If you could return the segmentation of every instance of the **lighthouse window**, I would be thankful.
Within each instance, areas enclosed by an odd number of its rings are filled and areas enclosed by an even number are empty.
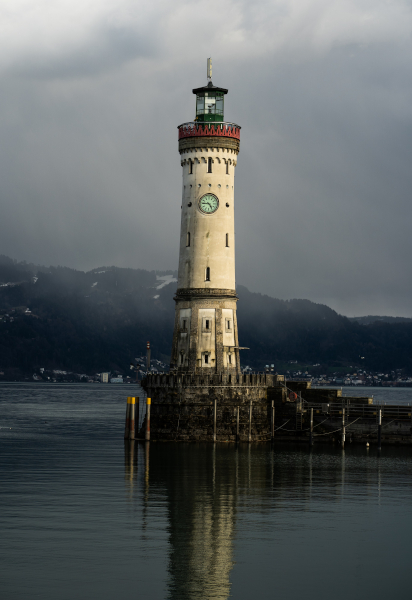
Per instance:
[[[210,267],[207,267],[205,273],[205,281],[210,281]]]
[[[229,163],[227,160],[226,165],[226,174],[229,174]]]
[[[189,163],[189,174],[193,174],[193,162],[190,158]]]
[[[190,247],[190,232],[187,232],[187,241],[186,246],[189,247]]]
[[[207,354],[204,355],[204,360],[205,364],[209,364],[209,355]]]
[[[231,364],[232,364],[232,358],[231,354],[228,354],[228,363]]]
[[[224,106],[224,96],[223,92],[209,91],[196,96],[196,117],[200,122],[209,121],[221,121],[222,119],[207,118],[207,115],[218,115],[223,119]]]
[[[230,234],[226,233],[226,247],[229,247],[229,235]]]
[[[196,110],[197,114],[203,114],[204,112],[204,96],[197,96],[196,99]]]
[[[231,321],[230,319],[226,319],[226,330],[229,331],[231,330]]]
[[[184,363],[184,353],[182,350],[180,353],[180,364],[183,365]]]
[[[212,159],[210,156],[208,159],[208,167],[207,171],[208,173],[212,173]]]
[[[205,329],[209,330],[210,328],[210,320],[206,319],[205,322]]]
[[[215,113],[216,102],[216,98],[214,97],[205,97],[205,105],[206,113],[213,114]]]
[[[185,331],[187,330],[187,321],[188,320],[184,319],[182,321],[182,330]]]

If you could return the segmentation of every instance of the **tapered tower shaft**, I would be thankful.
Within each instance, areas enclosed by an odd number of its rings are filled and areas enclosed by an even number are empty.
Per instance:
[[[237,297],[235,287],[234,177],[240,141],[240,126],[224,121],[223,108],[226,89],[215,87],[210,80],[207,86],[193,90],[196,95],[196,117],[194,121],[179,126],[179,149],[183,174],[182,208],[178,283],[176,298],[176,312],[171,367],[182,371],[216,373],[225,371],[236,373],[240,371],[236,309]]]

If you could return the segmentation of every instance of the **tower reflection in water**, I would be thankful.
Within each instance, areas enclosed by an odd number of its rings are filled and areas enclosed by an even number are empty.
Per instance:
[[[345,453],[330,451],[317,456],[303,449],[272,450],[268,447],[195,444],[137,444],[134,448],[129,441],[125,446],[126,479],[128,483],[128,497],[132,499],[134,487],[137,491],[133,502],[142,502],[141,527],[145,531],[151,510],[163,506],[167,512],[169,551],[168,565],[167,598],[175,600],[226,599],[230,597],[232,568],[235,564],[234,544],[238,519],[241,528],[250,527],[257,514],[261,525],[275,516],[279,526],[285,527],[281,515],[289,515],[287,526],[292,531],[295,524],[289,520],[291,512],[312,511],[317,501],[312,495],[319,475],[327,485],[323,489],[323,498],[332,503],[340,502],[345,494]]]
[[[233,564],[233,544],[238,476],[236,467],[237,459],[232,445],[230,452],[223,452],[211,446],[163,445],[140,444],[127,441],[125,445],[125,477],[128,501],[143,501],[141,528],[146,529],[150,503],[160,496],[166,496],[169,530],[168,599],[193,600],[203,598],[228,599],[230,591],[230,574]]]
[[[169,584],[170,598],[185,600],[201,598],[225,599],[229,597],[230,589],[230,575],[233,565],[233,542],[235,527],[237,487],[237,470],[233,468],[234,461],[233,446],[228,454],[215,447],[206,447],[203,452],[192,452],[187,448],[176,448],[179,454],[178,459],[174,464],[180,464],[183,469],[170,468],[167,483],[169,495],[170,539]]]

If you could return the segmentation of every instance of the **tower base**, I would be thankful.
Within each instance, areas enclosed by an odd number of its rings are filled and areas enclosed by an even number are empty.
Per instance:
[[[284,380],[283,376],[267,374],[237,375],[230,375],[223,373],[212,375],[179,374],[159,375],[150,374],[143,380],[142,385],[151,401],[151,440],[167,441],[230,442],[266,441],[270,440],[270,402],[268,402],[268,388],[281,384]]]

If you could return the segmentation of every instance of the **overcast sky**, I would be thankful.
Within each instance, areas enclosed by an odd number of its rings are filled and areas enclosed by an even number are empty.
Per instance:
[[[278,298],[305,298],[328,305],[344,315],[386,314],[412,317],[412,264],[412,1],[393,0],[210,0],[206,1],[164,0],[2,0],[0,7],[0,252],[19,260],[87,269],[108,265],[164,270],[177,268],[180,224],[181,172],[176,126],[195,117],[195,100],[191,89],[206,84],[206,57],[213,56],[213,84],[229,88],[225,103],[225,119],[241,124],[241,147],[235,180],[237,283]]]

